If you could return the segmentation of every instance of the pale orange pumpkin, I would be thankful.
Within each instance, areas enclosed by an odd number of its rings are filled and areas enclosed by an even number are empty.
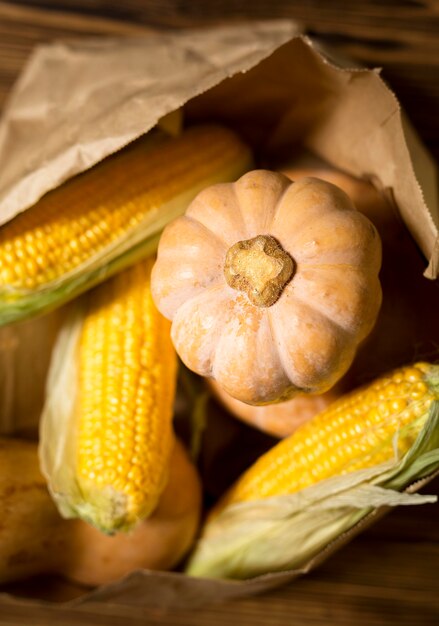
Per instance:
[[[172,323],[172,338],[177,351],[184,363],[198,374],[214,378],[233,397],[250,404],[263,404],[287,399],[298,392],[319,393],[331,388],[350,366],[358,346],[372,329],[381,303],[381,289],[378,277],[381,261],[381,243],[376,229],[366,217],[357,212],[347,195],[334,185],[314,178],[306,178],[293,183],[284,175],[264,170],[257,170],[246,174],[235,183],[215,185],[201,192],[189,207],[185,215],[168,225],[162,236],[152,277],[152,292],[157,307]]]
[[[342,394],[339,389],[339,383],[324,393],[315,395],[305,394],[299,394],[292,398],[283,402],[259,406],[247,404],[232,397],[213,379],[207,377],[206,382],[209,389],[217,401],[221,405],[231,414],[250,425],[274,437],[283,438],[289,436],[303,424],[325,409]]]
[[[119,533],[113,536],[105,535],[94,527],[79,519],[63,519],[54,505],[40,471],[36,443],[17,439],[0,438],[0,505],[3,515],[0,531],[0,584],[36,576],[42,573],[56,573],[79,584],[95,586],[112,582],[136,569],[145,568],[157,570],[172,569],[188,551],[195,537],[198,527],[201,505],[201,483],[197,472],[180,442],[176,441],[172,456],[168,482],[153,513],[129,533]]]

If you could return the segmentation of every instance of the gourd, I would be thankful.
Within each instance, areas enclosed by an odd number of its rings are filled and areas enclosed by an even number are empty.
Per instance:
[[[332,168],[327,163],[314,167],[304,167],[299,164],[292,164],[282,170],[291,179],[296,180],[304,176],[316,176],[339,186],[350,196],[358,210],[366,216],[375,226],[382,242],[382,263],[380,279],[383,290],[383,302],[373,330],[360,347],[350,369],[337,386],[337,396],[366,383],[392,369],[419,359],[436,359],[439,342],[439,328],[437,322],[437,312],[439,308],[439,281],[431,281],[422,276],[426,265],[425,260],[400,217],[396,207],[369,183]]]
[[[338,384],[322,394],[313,395],[305,394],[298,395],[286,401],[262,406],[252,405],[242,402],[232,397],[213,379],[206,379],[207,385],[215,398],[227,411],[239,419],[256,428],[272,436],[280,438],[287,437],[297,430],[301,425],[309,421],[318,413],[324,410],[337,398],[341,395]]]
[[[323,162],[308,167],[297,161],[281,171],[292,180],[298,180],[304,177],[316,177],[336,185],[347,193],[359,211],[371,220],[377,229],[382,242],[383,260],[380,276],[384,294],[383,301],[374,329],[359,349],[350,369],[330,391],[317,395],[301,395],[284,402],[262,407],[256,407],[237,401],[228,394],[213,380],[208,383],[218,401],[233,415],[257,428],[275,436],[284,437],[293,433],[299,425],[307,421],[345,393],[367,382],[389,370],[420,357],[428,358],[434,355],[439,341],[436,313],[439,308],[439,284],[422,278],[424,266],[421,256],[407,230],[385,197],[368,182],[332,168]]]
[[[157,307],[172,323],[171,336],[179,356],[188,367],[200,375],[214,378],[223,389],[233,397],[250,404],[262,404],[285,400],[299,393],[321,393],[331,388],[349,368],[359,344],[371,331],[381,304],[381,289],[378,277],[381,260],[381,247],[378,233],[369,220],[357,212],[346,194],[335,186],[314,178],[306,178],[294,183],[281,174],[257,169],[241,177],[236,183],[215,185],[201,192],[190,205],[185,214],[167,226],[160,240],[157,260],[152,273],[152,293]]]
[[[168,483],[153,514],[129,534],[121,533],[114,536],[106,535],[79,519],[66,520],[61,517],[51,499],[38,465],[37,447],[35,443],[17,439],[0,439],[0,507],[2,511],[2,522],[0,528],[0,583],[23,579],[41,573],[55,573],[81,584],[94,586],[111,582],[138,568],[159,569],[172,569],[189,549],[197,531],[200,512],[201,490],[199,479],[182,446],[178,441],[174,448]]]

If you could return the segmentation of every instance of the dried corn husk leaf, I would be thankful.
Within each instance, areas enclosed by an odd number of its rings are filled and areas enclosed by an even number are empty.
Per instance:
[[[436,502],[436,496],[405,493],[402,491],[416,481],[435,472],[439,467],[439,401],[432,404],[428,420],[409,452],[401,459],[326,480],[295,494],[236,504],[227,507],[215,518],[207,524],[187,567],[187,573],[194,576],[244,579],[272,572],[302,567],[333,541],[350,529],[374,509],[403,505],[412,505]]]

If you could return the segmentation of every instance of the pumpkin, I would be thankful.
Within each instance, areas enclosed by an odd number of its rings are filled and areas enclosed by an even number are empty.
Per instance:
[[[341,395],[337,384],[324,394],[310,395],[300,394],[284,402],[259,406],[245,403],[232,397],[213,379],[206,379],[208,387],[217,401],[231,414],[250,425],[272,436],[280,438],[288,437],[300,426],[325,409],[337,398]]]
[[[181,444],[177,442],[174,448],[168,483],[153,514],[128,534],[122,533],[112,536],[105,535],[90,525],[78,519],[64,520],[59,514],[48,492],[45,481],[39,470],[37,446],[34,442],[6,438],[0,440],[0,507],[3,513],[0,529],[0,583],[24,579],[42,573],[55,573],[81,584],[94,586],[111,582],[138,568],[159,569],[171,569],[180,561],[193,542],[198,526],[201,502],[201,486],[196,470],[190,462]]]
[[[390,202],[369,183],[351,176],[343,172],[331,169],[329,165],[323,163],[316,167],[304,167],[293,165],[284,168],[283,172],[294,181],[303,176],[317,176],[339,186],[351,197],[357,208],[374,224],[381,238],[383,259],[380,278],[384,296],[381,308],[375,325],[367,340],[362,343],[351,367],[338,386],[339,393],[343,393],[359,385],[365,384],[388,371],[416,360],[433,360],[437,358],[439,342],[439,326],[437,322],[437,313],[439,309],[439,280],[428,280],[423,275],[426,265],[425,259],[402,221],[396,206]]]
[[[437,323],[437,312],[439,308],[439,282],[426,280],[422,276],[424,262],[407,230],[386,198],[368,182],[332,168],[322,161],[311,166],[300,159],[281,171],[292,180],[298,180],[304,177],[316,177],[336,185],[345,191],[353,201],[357,209],[364,214],[373,222],[381,237],[383,250],[383,262],[380,276],[384,294],[383,302],[374,329],[359,349],[349,370],[331,390],[319,395],[299,395],[285,402],[261,407],[253,406],[237,401],[228,394],[214,381],[207,382],[217,400],[234,416],[271,435],[282,437],[290,435],[301,425],[345,393],[405,363],[420,359],[434,358],[439,344],[439,329]]]
[[[332,387],[348,369],[360,343],[372,330],[381,302],[381,289],[378,277],[381,260],[381,246],[377,231],[368,219],[356,211],[348,196],[334,185],[314,178],[306,178],[293,183],[284,175],[264,170],[257,170],[246,174],[235,183],[214,185],[202,191],[190,205],[185,215],[167,226],[160,240],[157,260],[152,273],[152,292],[157,307],[172,323],[171,336],[179,356],[188,367],[200,375],[214,378],[225,391],[238,400],[251,404],[261,404],[284,400],[298,393],[321,393]]]

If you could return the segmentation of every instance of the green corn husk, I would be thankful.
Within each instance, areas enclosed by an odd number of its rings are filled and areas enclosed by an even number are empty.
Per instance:
[[[111,206],[112,199],[120,189],[127,189],[132,203],[136,203],[148,188],[148,184],[159,182],[148,178],[148,159],[166,150],[172,144],[177,146],[187,142],[187,151],[190,152],[191,138],[194,133],[205,133],[211,138],[206,140],[206,154],[194,152],[192,161],[186,153],[183,158],[171,163],[160,178],[164,187],[170,182],[189,171],[196,171],[196,181],[188,188],[178,192],[161,204],[150,200],[151,204],[140,222],[130,227],[120,236],[93,253],[85,261],[52,280],[31,288],[15,285],[2,278],[0,258],[0,326],[16,322],[53,309],[70,300],[140,259],[151,255],[157,248],[160,233],[167,223],[184,213],[188,205],[201,190],[212,184],[234,180],[251,167],[251,155],[249,149],[229,130],[221,129],[222,133],[227,133],[229,149],[225,156],[215,149],[219,128],[214,126],[192,127],[175,137],[168,136],[169,128],[166,122],[162,127],[166,132],[157,128],[119,152],[109,157],[89,170],[72,178],[50,193],[51,201],[59,202],[59,212],[68,215],[66,204],[72,196],[77,203],[86,197],[87,211],[100,206]],[[129,164],[132,154],[140,160],[136,170],[136,180],[145,180],[145,189],[140,184],[130,189],[133,179]],[[0,246],[9,240],[5,232],[14,222],[26,216],[27,212],[0,227]],[[112,168],[128,164],[122,175],[113,180]],[[93,194],[86,193],[92,180]],[[38,203],[29,209],[29,213],[38,207]],[[21,225],[17,232],[21,236]]]
[[[420,433],[409,451],[401,458],[374,467],[327,479],[294,494],[267,498],[262,500],[232,504],[223,509],[219,515],[207,523],[188,563],[186,571],[189,575],[218,578],[245,579],[268,573],[303,568],[333,542],[351,529],[375,509],[403,505],[412,505],[436,502],[437,497],[404,492],[408,487],[439,471],[439,401],[435,400],[431,404],[428,416],[424,416]],[[398,434],[394,434],[394,445],[396,451]]]

